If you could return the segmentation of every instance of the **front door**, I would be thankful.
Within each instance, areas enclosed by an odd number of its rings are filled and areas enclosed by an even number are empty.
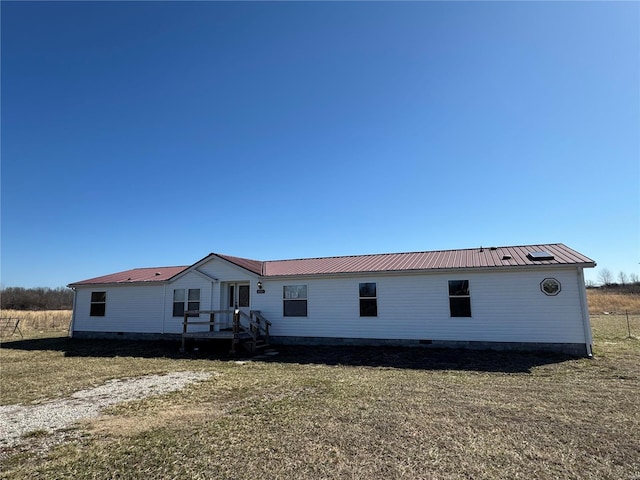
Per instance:
[[[229,283],[227,286],[227,305],[228,309],[233,309],[238,308],[248,316],[250,311],[250,283],[241,283]]]

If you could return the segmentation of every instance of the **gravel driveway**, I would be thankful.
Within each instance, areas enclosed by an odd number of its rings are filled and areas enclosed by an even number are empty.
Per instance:
[[[19,443],[23,435],[36,431],[54,432],[67,427],[80,420],[99,416],[102,409],[119,403],[163,394],[181,389],[191,383],[208,379],[212,374],[201,372],[177,372],[164,375],[154,375],[132,378],[111,380],[100,386],[93,388],[76,392],[69,398],[51,401],[33,406],[15,405],[0,406],[0,447],[10,447]]]

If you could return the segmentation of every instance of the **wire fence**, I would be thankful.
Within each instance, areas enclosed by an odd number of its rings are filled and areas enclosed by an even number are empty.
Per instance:
[[[622,339],[626,338],[635,339],[640,339],[640,312],[627,310],[621,311],[612,311],[604,310],[604,311],[590,314],[592,329],[594,338],[611,339]]]

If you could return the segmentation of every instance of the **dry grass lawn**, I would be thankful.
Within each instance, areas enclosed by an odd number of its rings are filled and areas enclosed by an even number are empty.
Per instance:
[[[629,313],[640,314],[640,294],[630,294],[620,293],[615,290],[599,289],[587,289],[587,296],[590,314],[601,314],[604,312],[610,312],[624,314],[627,310]]]
[[[51,436],[40,432],[20,447],[0,452],[0,478],[237,479],[320,479],[335,478],[366,479],[519,479],[640,479],[640,318],[631,316],[636,334],[628,338],[626,316],[602,315],[592,317],[596,356],[590,360],[543,354],[385,348],[285,348],[277,356],[254,359],[232,358],[210,346],[192,355],[178,355],[176,344],[72,340],[63,336],[64,328],[46,336],[35,327],[24,341],[15,337],[3,343],[0,352],[2,368],[1,404],[36,402],[57,397],[115,378],[184,370],[211,371],[211,379],[168,395],[131,402],[109,409],[102,418],[77,426],[65,442],[45,451],[34,447]]]
[[[42,335],[47,336],[57,333],[65,334],[68,333],[72,312],[68,310],[25,311],[17,310],[2,310],[0,313],[0,318],[20,319],[19,328],[24,335],[31,337]]]

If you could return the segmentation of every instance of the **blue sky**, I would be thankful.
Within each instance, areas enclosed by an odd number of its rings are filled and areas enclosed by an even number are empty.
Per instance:
[[[266,260],[291,258],[562,242],[596,260],[599,267],[586,272],[595,281],[599,268],[638,274],[640,255],[640,4],[636,2],[376,2],[368,3],[134,2],[1,2],[2,286],[55,286],[135,267],[188,265],[213,252]]]

